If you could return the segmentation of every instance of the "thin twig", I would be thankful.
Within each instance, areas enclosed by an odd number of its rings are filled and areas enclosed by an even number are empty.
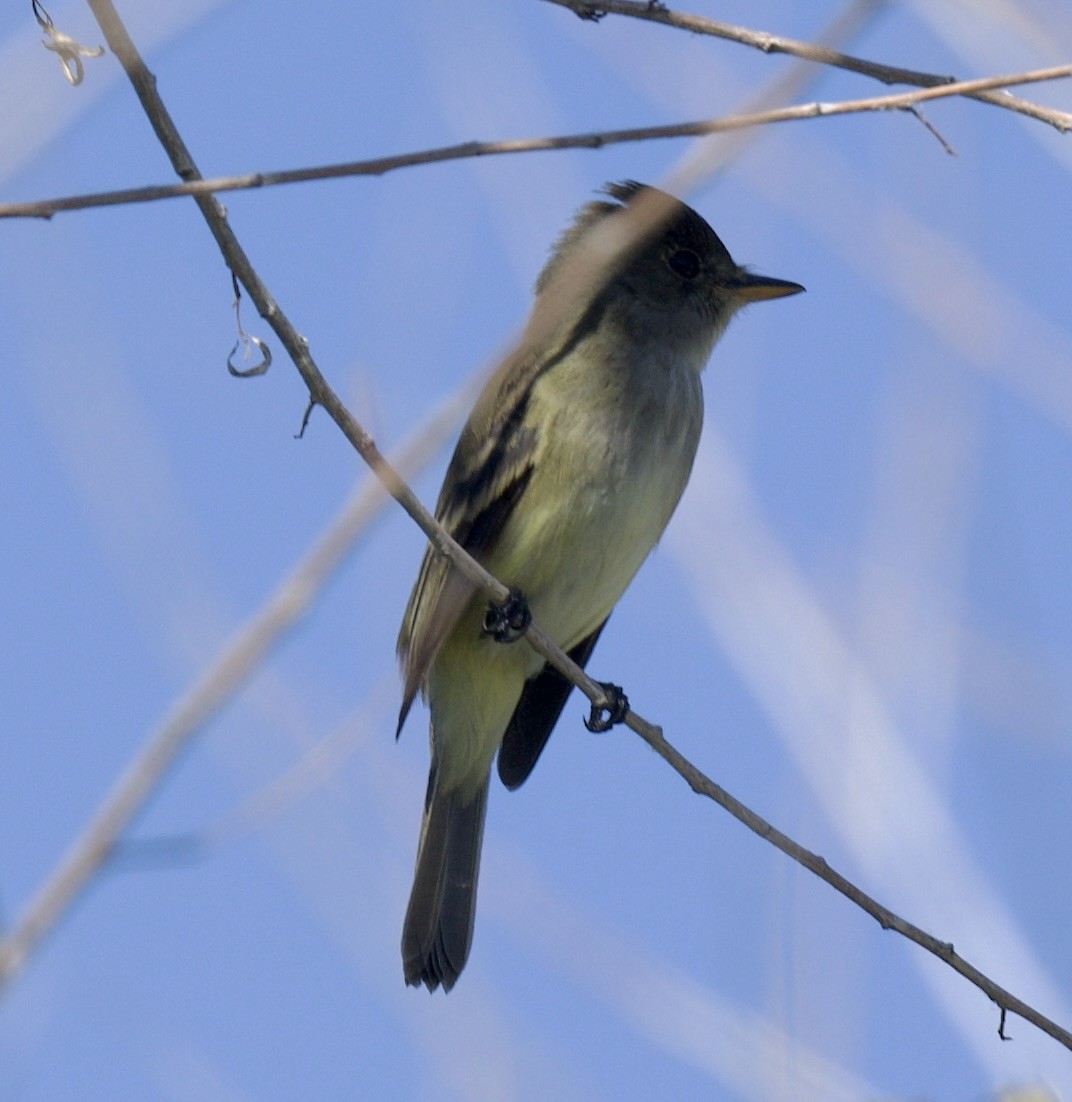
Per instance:
[[[923,114],[918,107],[909,108],[909,113],[913,115],[920,123],[938,142],[946,153],[951,156],[957,156],[956,150],[952,146],[937,129]]]
[[[865,60],[827,47],[713,20],[697,15],[672,11],[663,5],[633,0],[607,0],[603,3],[584,0],[547,0],[552,3],[566,8],[585,18],[590,18],[594,13],[622,15],[739,43],[767,53],[779,53],[872,77],[887,85],[902,84],[928,88],[957,83],[956,77],[917,71]],[[1072,130],[1072,115],[1056,109],[1046,108],[1006,93],[980,89],[962,94],[986,103],[1016,112],[1051,125],[1061,132]]]
[[[239,804],[200,828],[185,833],[117,839],[108,868],[110,872],[140,871],[180,864],[186,865],[212,858],[224,847],[233,845],[275,821],[322,786],[339,771],[361,743],[369,739],[374,732],[373,713],[383,713],[386,709],[380,705],[389,697],[393,708],[397,693],[397,683],[393,674],[383,677],[369,697],[331,732],[316,742],[283,772],[245,798]],[[387,496],[381,492],[381,502]]]
[[[883,929],[895,931],[935,956],[986,994],[999,1007],[1003,1029],[1007,1013],[1017,1014],[1072,1051],[1072,1032],[1062,1027],[998,984],[956,952],[952,943],[942,941],[892,912],[831,867],[824,858],[806,849],[743,804],[700,771],[658,733],[654,738],[638,731],[641,736],[686,782],[693,791],[714,801],[750,829],[824,881],[875,919]]]
[[[0,218],[36,217],[49,218],[57,212],[191,196],[200,202],[217,193],[352,176],[380,176],[399,169],[476,157],[569,149],[597,149],[608,145],[649,140],[701,136],[805,119],[861,113],[911,109],[921,102],[955,96],[977,97],[973,93],[1006,86],[1051,81],[1072,76],[1072,64],[946,84],[911,92],[832,103],[815,102],[713,119],[665,125],[485,142],[475,141],[368,160],[206,179],[188,169],[175,166],[184,183],[143,187],[83,195],[0,205]],[[1072,115],[1067,116],[1068,129],[1072,129]]]
[[[312,361],[305,344],[271,298],[227,224],[222,210],[212,196],[195,197],[226,259],[297,364],[314,400],[325,408],[395,497],[419,523],[438,550],[489,594],[502,601],[507,589],[489,576],[455,544],[420,505],[394,469],[387,464],[368,435],[343,407]],[[895,916],[834,871],[822,859],[799,846],[703,775],[664,739],[662,732],[630,711],[626,722],[698,792],[711,798],[752,829],[873,915],[885,928],[894,929],[943,960],[986,993],[1002,1010],[1015,1012],[1072,1050],[1072,1035],[994,983],[955,953],[952,947]],[[141,60],[110,0],[88,0],[114,53],[120,58],[158,135],[179,174],[186,180],[198,178],[197,170],[155,89],[155,82]],[[555,665],[597,705],[606,705],[601,689],[572,663],[558,661],[561,651],[531,626],[527,637],[532,645]],[[537,331],[551,323],[547,316],[533,319]],[[985,86],[995,87],[1002,82],[994,79]],[[924,92],[919,98],[936,98]],[[609,238],[600,242],[606,249]]]

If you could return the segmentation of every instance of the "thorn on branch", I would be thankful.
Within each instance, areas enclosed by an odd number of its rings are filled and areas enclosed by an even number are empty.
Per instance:
[[[532,621],[532,615],[527,601],[519,590],[511,588],[509,597],[502,603],[490,602],[483,621],[483,632],[499,643],[513,643],[522,637]]]
[[[586,727],[590,732],[597,733],[605,732],[624,721],[629,711],[629,701],[621,686],[606,682],[599,682],[605,696],[605,703],[601,705],[593,703],[589,715],[584,721]]]
[[[923,114],[917,106],[910,106],[904,109],[916,118],[924,127],[939,143],[947,154],[954,157],[958,156],[957,152],[947,141],[937,129]]]
[[[295,439],[302,439],[309,423],[314,409],[318,403],[316,399],[311,394],[301,422],[299,432],[295,434]],[[401,723],[399,729],[401,731]]]

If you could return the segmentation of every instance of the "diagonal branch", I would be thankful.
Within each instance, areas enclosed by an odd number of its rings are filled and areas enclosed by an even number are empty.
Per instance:
[[[638,0],[546,0],[551,3],[567,8],[582,18],[596,19],[608,14],[616,14],[739,43],[767,53],[779,53],[871,77],[887,85],[904,84],[928,88],[956,83],[956,77],[907,69],[870,61],[824,46],[722,22],[691,14],[672,11],[660,3],[642,2]],[[1072,130],[1072,116],[1065,112],[1040,106],[1005,92],[978,90],[961,94],[1025,115],[1053,126],[1061,132]]]
[[[776,828],[706,776],[665,739],[659,730],[656,738],[640,735],[685,781],[693,791],[714,801],[750,829],[828,884],[876,920],[883,929],[895,931],[941,960],[987,995],[1000,1009],[1000,1028],[1004,1028],[1007,1013],[1015,1014],[1032,1024],[1067,1048],[1072,1050],[1072,1032],[1062,1027],[998,984],[956,952],[952,942],[945,942],[904,919],[884,906],[830,866],[822,856],[808,850]]]
[[[502,600],[508,591],[477,565],[438,526],[382,455],[366,431],[354,420],[320,374],[304,342],[267,291],[235,237],[218,202],[209,194],[194,197],[230,266],[294,360],[316,404],[322,404],[370,466],[431,539],[433,544],[491,596]],[[943,960],[981,989],[1000,1007],[1002,1024],[1008,1011],[1016,1013],[1072,1050],[1072,1034],[1006,991],[956,954],[953,948],[894,915],[826,864],[825,860],[799,846],[703,775],[666,741],[659,729],[630,712],[626,720],[697,792],[711,798],[762,837],[778,847],[877,919],[884,928],[894,929]],[[198,180],[198,170],[156,91],[155,82],[144,65],[110,0],[88,0],[112,49],[120,59],[157,134],[184,180]],[[528,641],[600,707],[607,703],[600,687],[585,676],[540,631],[529,628]],[[598,280],[602,271],[590,264],[588,269],[577,268],[583,278]],[[536,319],[536,337],[544,336],[549,318]],[[638,234],[649,228],[637,217]],[[654,221],[662,212],[655,210],[647,216]],[[605,251],[610,240],[599,241]]]
[[[398,169],[478,157],[540,151],[601,148],[608,145],[659,139],[703,136],[777,123],[861,113],[913,109],[921,102],[957,96],[980,98],[976,93],[1014,85],[1051,81],[1072,76],[1072,65],[1065,65],[938,85],[917,91],[831,103],[815,102],[692,122],[552,136],[492,141],[470,141],[449,146],[367,160],[207,179],[191,168],[188,152],[173,163],[184,183],[144,187],[22,203],[0,204],[0,218],[35,217],[48,218],[61,211],[153,201],[184,196],[194,197],[205,213],[205,202],[215,193],[350,176],[381,176]],[[1060,129],[1072,130],[1072,114],[1061,114]],[[216,203],[219,222],[226,226],[225,216]]]

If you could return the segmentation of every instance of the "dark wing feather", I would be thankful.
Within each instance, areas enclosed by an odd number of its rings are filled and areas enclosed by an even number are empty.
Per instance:
[[[534,767],[561,713],[573,686],[557,669],[547,664],[540,673],[527,682],[505,733],[498,755],[498,770],[501,781],[510,790],[516,789],[526,780]],[[605,620],[593,632],[568,652],[570,657],[583,668],[586,664],[607,621]]]
[[[528,485],[539,442],[536,431],[523,422],[530,392],[543,364],[532,357],[518,369],[516,359],[508,359],[486,386],[461,434],[441,490],[435,515],[455,540],[477,560],[482,562]],[[404,673],[403,698],[398,727],[399,732],[438,650],[466,608],[475,591],[474,585],[429,545],[403,618],[397,648]]]

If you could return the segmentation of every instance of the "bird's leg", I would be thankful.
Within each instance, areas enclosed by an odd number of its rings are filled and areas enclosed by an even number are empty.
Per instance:
[[[611,683],[599,682],[607,701],[604,705],[592,704],[590,714],[584,721],[588,730],[595,733],[608,731],[614,726],[623,722],[629,710],[628,698],[620,686]]]
[[[512,643],[521,638],[532,621],[532,615],[527,601],[519,590],[511,588],[509,597],[501,604],[490,602],[483,621],[483,631],[499,643]]]

